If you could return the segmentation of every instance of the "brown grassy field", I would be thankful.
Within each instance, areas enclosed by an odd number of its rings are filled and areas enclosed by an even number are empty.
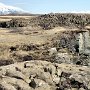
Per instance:
[[[21,35],[20,33],[16,33],[14,32],[13,34],[13,30],[7,29],[2,29],[1,27],[0,32],[0,44],[5,45],[14,45],[22,43],[30,44],[29,43],[39,44],[43,44],[49,42],[50,42],[51,39],[56,36],[56,34],[60,33],[60,31],[64,31],[65,29],[66,28],[58,27],[54,29],[48,30],[41,30],[43,29],[39,30],[28,30],[27,32],[27,28],[29,28],[28,26],[24,32],[21,32]],[[22,29],[24,28],[19,28]]]
[[[0,16],[0,18],[5,18],[3,19],[8,18],[32,18],[37,16]]]
[[[4,28],[0,28],[0,60],[11,60],[16,61],[14,62],[21,60],[19,61],[23,61],[25,59],[23,58],[29,56],[28,61],[32,56],[32,61],[33,59],[36,60],[36,59],[43,60],[49,60],[52,58],[49,55],[48,50],[53,47],[57,47],[58,49],[58,46],[54,45],[56,41],[60,39],[60,35],[62,35],[62,32],[69,31],[69,32],[73,30],[73,31],[80,30],[76,28],[74,28],[62,27],[58,26],[53,28],[53,29],[46,30],[39,26],[36,26],[34,23],[33,25],[29,25],[25,27],[16,27]],[[0,16],[0,20],[1,22],[11,20],[12,18],[21,19],[19,18],[29,19],[29,20],[37,16]],[[64,49],[67,51],[69,50]],[[62,48],[61,50],[63,51]]]
[[[34,52],[42,52],[41,53],[44,51],[40,49],[37,51],[38,50],[33,51],[33,50],[29,51],[21,50],[24,48],[20,49],[18,48],[22,46],[22,45],[26,45],[27,46],[31,44],[35,45],[39,45],[40,47],[40,48],[44,45],[48,46],[49,43],[51,45],[53,38],[56,38],[60,32],[65,31],[66,29],[62,27],[57,27],[53,29],[49,30],[44,30],[40,27],[35,27],[37,26],[32,27],[30,26],[28,26],[26,27],[9,28],[0,28],[0,60],[12,60],[16,61],[17,60],[17,56],[14,57],[13,55],[14,53],[18,55],[21,55],[21,57],[28,55],[33,55],[31,54],[38,56],[38,54]],[[34,17],[37,17],[35,16],[0,16],[0,20],[1,22],[6,21],[8,21],[12,19],[13,18],[19,18],[30,19]],[[19,49],[12,52],[10,52],[10,48],[12,47],[16,47],[18,45],[19,47],[17,48]],[[41,54],[40,55],[41,57]]]

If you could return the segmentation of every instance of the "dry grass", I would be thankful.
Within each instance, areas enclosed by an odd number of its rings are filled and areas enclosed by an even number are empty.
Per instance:
[[[15,33],[10,33],[11,30],[7,29],[0,29],[0,45],[15,45],[23,43],[27,44],[31,43],[38,44],[43,44],[49,42],[50,42],[51,39],[56,36],[56,33],[57,35],[60,31],[64,31],[66,29],[59,27],[51,30],[32,30],[28,31],[28,34],[25,34],[21,33],[23,34]]]
[[[9,21],[12,19],[4,19],[0,18],[0,22]]]
[[[52,38],[56,37],[59,32],[60,34],[60,32],[65,30],[65,29],[60,27],[50,30],[43,30],[39,28],[34,28],[34,31],[33,28],[30,27],[24,28],[21,29],[25,31],[21,33],[19,33],[15,31],[13,31],[14,29],[13,30],[11,29],[0,28],[0,60],[14,60],[14,61],[17,59],[12,56],[13,54],[13,52],[10,52],[9,49],[12,45],[13,47],[17,45],[19,45],[19,46],[23,44],[28,45],[32,43],[32,44],[37,45],[41,45],[45,44],[50,43],[52,42]],[[29,52],[25,52],[21,50],[20,52],[20,50],[15,52],[18,56],[19,55],[23,56],[23,54],[27,54],[26,53],[31,55],[32,52],[32,54],[35,53],[31,51]],[[39,52],[41,52],[40,50]]]
[[[16,19],[20,19],[21,18],[26,19],[30,19],[35,17],[37,16],[0,16],[0,22],[11,21],[9,20]]]
[[[0,16],[0,19],[7,19],[18,18],[22,18],[29,19],[37,16]]]
[[[32,26],[27,26],[29,27],[15,28],[0,28],[0,60],[15,60],[13,61],[17,60],[18,56],[17,58],[18,54],[20,56],[29,55],[33,56],[31,55],[35,55],[34,58],[37,58],[37,56],[41,58],[45,58],[46,56],[42,54],[44,51],[44,54],[48,52],[45,51],[46,49],[42,51],[41,47],[42,49],[43,47],[41,46],[46,45],[48,47],[50,45],[51,45],[53,40],[51,39],[56,39],[58,35],[64,31],[70,30],[71,29],[67,29],[63,27],[56,27],[53,29],[47,30],[43,30],[41,27],[37,26],[39,27],[35,26],[34,27]],[[40,49],[36,51],[30,50],[32,51],[27,52],[29,51],[25,51],[21,50],[20,52],[20,49],[16,50],[17,51],[10,52],[10,47],[16,47],[16,45],[20,46],[25,45],[29,45],[32,44],[40,46]],[[0,18],[0,21],[11,20],[13,18],[24,18],[29,19],[34,17],[36,16],[0,16],[1,20]],[[14,55],[16,54],[16,56],[12,56]]]

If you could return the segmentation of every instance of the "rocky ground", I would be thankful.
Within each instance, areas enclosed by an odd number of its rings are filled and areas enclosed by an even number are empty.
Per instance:
[[[0,90],[90,90],[90,55],[85,54],[83,53],[79,53],[79,46],[77,43],[77,32],[80,32],[87,29],[89,30],[90,28],[89,23],[90,25],[90,15],[84,14],[46,14],[48,15],[30,16],[0,16]]]
[[[0,90],[90,90],[90,68],[86,66],[79,66],[68,64],[62,64],[52,63],[45,61],[41,61],[37,60],[35,61],[29,61],[20,63],[16,63],[8,66],[4,66],[0,67]]]
[[[3,17],[7,19],[7,21],[3,20],[3,23],[1,20],[0,24],[0,28],[1,27],[5,28],[4,27],[8,28],[13,27],[19,27],[34,26],[39,26],[46,30],[51,29],[58,26],[61,26],[75,28],[79,28],[81,29],[90,24],[90,15],[88,14],[68,14],[70,13],[66,14],[53,13],[49,14],[48,14],[36,16],[32,17],[34,16],[28,17],[27,15],[26,19],[24,16],[24,18],[22,17],[18,18],[8,17],[9,18]]]

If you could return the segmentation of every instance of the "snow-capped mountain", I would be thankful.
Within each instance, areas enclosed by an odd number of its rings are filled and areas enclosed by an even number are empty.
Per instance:
[[[0,3],[0,15],[13,14],[21,14],[25,13],[25,11],[17,7],[15,7],[3,4],[4,3]]]

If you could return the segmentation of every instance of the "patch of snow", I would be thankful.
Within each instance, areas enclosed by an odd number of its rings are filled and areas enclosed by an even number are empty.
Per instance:
[[[0,3],[0,15],[11,14],[21,14],[26,12],[24,10],[20,8],[7,5],[6,5],[2,3]]]

